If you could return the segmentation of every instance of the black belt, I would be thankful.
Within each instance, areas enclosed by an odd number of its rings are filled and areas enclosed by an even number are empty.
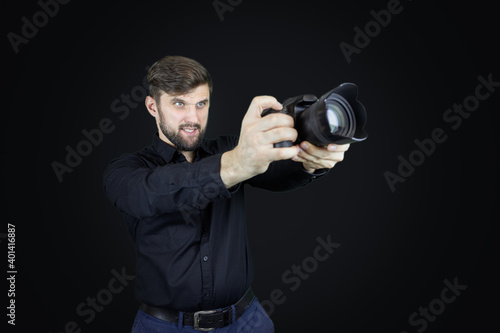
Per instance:
[[[211,331],[217,328],[221,328],[227,326],[233,322],[232,306],[228,306],[220,310],[205,310],[194,312],[183,312],[183,326],[193,326],[196,330],[203,331]],[[140,309],[147,314],[161,320],[174,323],[178,323],[179,319],[179,311],[172,310],[148,305],[144,303],[141,303]],[[236,321],[242,315],[245,310],[255,298],[255,295],[250,287],[243,297],[236,303],[234,305],[236,311],[235,316]]]

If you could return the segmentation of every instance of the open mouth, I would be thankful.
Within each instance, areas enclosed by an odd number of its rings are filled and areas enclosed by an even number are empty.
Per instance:
[[[195,127],[182,127],[181,130],[182,131],[188,135],[193,135],[197,133],[198,129]]]

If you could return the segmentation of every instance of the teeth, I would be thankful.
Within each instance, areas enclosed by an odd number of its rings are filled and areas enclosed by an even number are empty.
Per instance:
[[[189,133],[195,132],[193,131],[196,129],[189,129],[185,128],[184,130]]]

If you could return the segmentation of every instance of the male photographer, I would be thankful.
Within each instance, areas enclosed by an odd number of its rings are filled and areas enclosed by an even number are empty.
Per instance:
[[[214,140],[203,139],[208,117],[212,81],[206,69],[194,60],[178,56],[167,56],[154,64],[148,72],[149,94],[145,101],[146,108],[156,120],[158,132],[153,138],[153,144],[133,154],[124,155],[110,163],[104,175],[105,192],[116,207],[123,213],[130,233],[136,245],[137,263],[136,296],[141,303],[131,332],[274,332],[273,324],[252,292],[253,266],[250,253],[245,222],[244,184],[273,191],[284,191],[298,188],[323,175],[342,159],[349,146],[332,144],[327,147],[317,147],[307,142],[292,147],[274,148],[273,143],[297,140],[293,117],[277,112],[261,118],[262,111],[267,108],[278,110],[283,106],[272,96],[260,96],[253,99],[243,119],[239,137],[221,136]]]

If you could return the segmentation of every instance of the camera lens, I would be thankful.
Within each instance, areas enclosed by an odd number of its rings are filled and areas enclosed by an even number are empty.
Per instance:
[[[328,122],[330,127],[330,131],[332,134],[336,134],[336,133],[341,131],[341,129],[345,128],[346,121],[345,118],[344,114],[340,108],[336,105],[332,103],[328,103],[326,104],[327,108],[327,112],[326,113]]]
[[[344,136],[349,137],[355,134],[356,127],[356,122],[354,113],[351,106],[346,99],[341,96],[337,94],[330,94],[326,100],[325,98],[326,115],[330,130],[331,134]]]

